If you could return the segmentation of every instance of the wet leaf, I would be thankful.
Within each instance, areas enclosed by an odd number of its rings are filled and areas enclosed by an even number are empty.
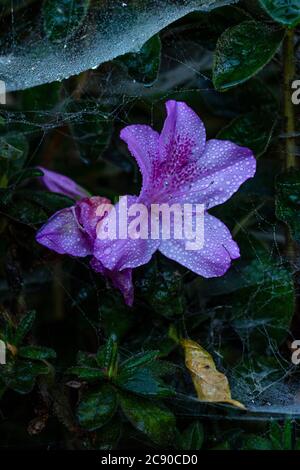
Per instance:
[[[110,421],[105,425],[98,430],[95,436],[93,436],[93,441],[92,448],[96,450],[115,450],[120,439],[122,434],[122,422],[116,416]]]
[[[21,165],[24,161],[27,155],[28,151],[28,144],[26,139],[24,135],[20,133],[14,133],[12,132],[0,137],[0,158],[6,159],[11,161],[18,160],[18,165]]]
[[[35,384],[36,377],[40,375],[45,375],[49,373],[49,369],[47,365],[40,363],[36,363],[29,361],[19,360],[15,362],[9,363],[1,368],[2,378],[6,386],[17,392],[21,394],[26,394],[32,391]]]
[[[232,399],[229,385],[227,377],[222,373],[217,370],[212,356],[203,348],[197,343],[191,340],[183,339],[181,342],[185,355],[185,363],[188,370],[190,371],[192,378],[198,397],[201,401],[229,403],[234,406],[244,409],[244,405],[237,401]]]
[[[54,359],[56,358],[56,354],[54,350],[50,348],[39,346],[23,346],[25,347],[21,347],[18,351],[19,356],[29,359],[40,360]]]
[[[4,208],[3,213],[15,221],[28,225],[33,225],[43,223],[49,218],[46,212],[40,207],[30,201],[25,201],[20,199],[15,200]]]
[[[270,61],[278,49],[284,36],[284,31],[275,29],[262,23],[254,21],[245,21],[226,30],[220,37],[217,44],[214,60],[213,75],[213,81],[214,85],[217,90],[225,90],[244,82],[257,73]]]
[[[7,84],[7,90],[25,89],[45,83],[63,79],[100,65],[130,52],[137,52],[146,41],[175,21],[194,11],[209,11],[221,6],[235,3],[235,0],[211,0],[208,5],[207,0],[192,0],[184,3],[180,0],[154,0],[150,2],[122,2],[118,0],[91,2],[89,10],[87,15],[88,0],[48,0],[42,4],[41,8],[32,9],[27,21],[15,30],[16,38],[12,41],[7,17],[3,15],[3,22],[1,26],[4,30],[2,57],[0,65],[0,75]],[[41,38],[41,25],[44,25],[45,35]]]
[[[105,344],[105,345],[100,348],[97,353],[96,358],[98,364],[107,374],[110,378],[116,374],[118,363],[119,358],[118,351],[118,346],[115,335],[111,335]]]
[[[273,448],[272,443],[270,439],[255,435],[248,435],[244,440],[243,450],[273,450]]]
[[[296,26],[300,21],[300,5],[299,0],[287,0],[289,1],[281,0],[259,0],[261,5],[266,11],[274,20],[287,26],[292,28]]]
[[[79,378],[88,382],[92,382],[101,380],[105,377],[105,373],[100,369],[86,366],[75,366],[68,369],[68,374],[73,374],[77,376]]]
[[[125,66],[130,77],[134,78],[133,79],[146,85],[151,85],[156,79],[158,75],[160,65],[161,57],[161,42],[158,34],[149,39],[142,47],[138,53],[133,53],[127,54],[121,57],[118,61]]]
[[[256,253],[259,257],[252,260],[233,271],[229,272],[223,279],[216,280],[211,286],[216,293],[228,295],[223,301],[225,306],[220,315],[228,320],[245,345],[250,342],[255,348],[256,354],[265,352],[271,340],[279,346],[287,336],[295,309],[295,290],[291,271],[279,261],[273,260],[267,252],[257,249]]]
[[[174,395],[174,391],[169,387],[164,384],[153,372],[151,369],[144,367],[140,367],[130,370],[120,370],[118,375],[115,381],[116,385],[124,390],[129,391],[135,394],[144,396],[153,397],[166,397]]]
[[[47,115],[46,110],[50,110],[57,106],[59,102],[62,85],[57,82],[53,82],[53,83],[41,85],[23,91],[22,96],[22,109],[30,114],[27,115],[30,120],[35,119],[35,116],[42,117],[39,112]],[[37,113],[33,113],[34,110]]]
[[[43,172],[40,170],[36,168],[25,168],[25,169],[13,174],[9,181],[10,184],[15,184],[17,185],[21,183],[25,180],[32,178],[35,178],[43,176]]]
[[[24,315],[19,324],[17,328],[14,340],[14,343],[17,347],[22,342],[25,337],[29,332],[31,330],[36,317],[36,313],[35,311],[31,311]]]
[[[175,417],[167,408],[153,401],[128,395],[120,394],[120,400],[121,408],[128,419],[135,428],[144,433],[154,442],[162,446],[165,446],[173,442],[175,434]]]
[[[117,398],[113,388],[105,384],[98,392],[90,392],[84,395],[78,407],[77,415],[80,425],[87,430],[92,431],[100,428],[106,424],[112,417],[116,411],[117,403]]]
[[[204,430],[202,425],[199,421],[195,421],[197,422],[194,422],[183,432],[180,441],[182,450],[199,450],[202,448],[204,439]]]
[[[261,113],[255,112],[251,112],[236,118],[227,126],[218,133],[217,138],[224,140],[230,140],[239,145],[247,147],[251,149],[257,157],[261,156],[266,150],[269,144],[276,121],[276,115],[267,112]]]
[[[155,312],[165,317],[170,318],[183,314],[185,307],[185,299],[183,293],[183,284],[181,274],[173,269],[162,265],[160,270],[154,261],[145,268],[144,273],[138,280],[138,286],[143,297]]]
[[[36,204],[49,213],[49,215],[61,209],[72,206],[75,203],[72,199],[64,195],[42,190],[41,191],[35,190],[36,191],[26,190],[20,190],[16,193],[16,197],[23,199],[21,200],[26,200]]]
[[[129,371],[138,367],[142,367],[147,365],[153,362],[157,357],[159,353],[158,351],[146,351],[148,352],[143,352],[131,357],[123,362],[121,367],[123,371]]]

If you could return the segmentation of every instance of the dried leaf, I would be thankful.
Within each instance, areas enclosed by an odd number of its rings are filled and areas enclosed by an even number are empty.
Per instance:
[[[209,402],[219,402],[228,403],[237,407],[245,409],[244,405],[237,401],[232,399],[229,385],[227,377],[222,373],[217,370],[213,359],[211,355],[197,343],[191,340],[183,339],[181,343],[185,353],[185,364],[191,374],[192,378],[199,400]]]

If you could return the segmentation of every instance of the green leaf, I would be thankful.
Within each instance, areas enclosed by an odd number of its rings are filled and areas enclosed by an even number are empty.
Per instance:
[[[36,168],[25,168],[25,169],[13,174],[9,181],[10,184],[18,184],[22,183],[25,179],[35,178],[43,176],[43,172],[40,170]]]
[[[283,450],[283,445],[282,439],[283,435],[282,428],[277,422],[274,421],[270,423],[270,439],[272,443],[272,446],[274,450]]]
[[[257,257],[250,262],[243,262],[233,270],[229,271],[222,279],[210,280],[210,289],[217,295],[222,295],[222,302],[224,306],[222,313],[223,319],[227,312],[228,320],[243,342],[255,348],[256,354],[263,354],[270,342],[281,344],[287,336],[295,309],[295,292],[292,272],[279,260],[275,260],[264,250],[260,249],[255,252]]]
[[[27,89],[22,92],[22,110],[30,112],[30,119],[35,121],[36,116],[43,119],[47,116],[46,110],[50,110],[54,108],[59,102],[60,98],[60,94],[62,86],[60,82],[54,82],[38,86]],[[44,117],[40,115],[43,113]],[[37,113],[33,113],[34,110]]]
[[[292,450],[292,437],[293,431],[292,420],[287,418],[284,424],[283,435],[283,449],[286,450]]]
[[[54,42],[62,41],[70,37],[81,25],[88,11],[90,2],[89,0],[45,0],[43,6],[44,30],[49,39],[50,39]]]
[[[22,133],[14,132],[9,132],[6,134],[0,136],[0,187],[6,187],[10,176],[14,173],[22,168],[27,157],[28,153],[29,146],[26,137]]]
[[[42,190],[41,191],[37,190],[33,191],[29,190],[19,190],[16,194],[17,198],[22,198],[22,200],[26,200],[36,204],[46,211],[52,214],[53,213],[61,209],[72,206],[75,203],[72,199],[64,195]]]
[[[121,299],[121,295],[115,290],[108,290],[106,294],[103,298],[101,308],[101,314],[103,325],[104,330],[107,337],[114,335],[120,340],[121,338],[125,337],[129,330],[134,326],[136,319],[135,315],[131,309],[127,307]]]
[[[276,21],[289,27],[294,28],[300,21],[300,4],[299,0],[259,0],[261,5],[270,16]]]
[[[80,425],[84,428],[90,431],[93,431],[105,425],[112,417],[115,413],[117,406],[117,398],[114,389],[108,385],[104,385],[98,392],[91,392],[84,395],[78,407],[77,414]]]
[[[18,355],[24,358],[39,360],[55,359],[56,357],[56,353],[53,349],[45,347],[39,346],[23,346],[25,347],[21,347],[18,351]]]
[[[111,377],[115,375],[118,363],[118,347],[115,335],[111,335],[105,344],[105,345],[100,348],[97,353],[96,357],[98,365],[107,372],[108,376]]]
[[[17,328],[14,340],[14,344],[17,346],[20,345],[25,337],[32,328],[34,322],[36,317],[36,312],[34,311],[30,311],[22,318]]]
[[[126,54],[118,59],[118,62],[122,63],[127,69],[129,76],[137,81],[142,83],[146,85],[151,85],[157,78],[160,66],[161,56],[161,43],[159,33],[148,40],[142,47],[138,53],[132,53]]]
[[[28,361],[18,360],[17,362],[13,362],[1,367],[2,377],[3,381],[5,382],[6,386],[17,392],[21,394],[25,394],[31,392],[35,384],[36,377],[40,375],[46,375],[49,373],[49,369],[46,364],[39,363],[35,363]]]
[[[28,151],[28,143],[24,135],[20,133],[12,132],[0,137],[0,158],[6,159],[11,161],[16,160],[23,162],[27,155]]]
[[[129,395],[121,394],[120,397],[120,402],[122,410],[127,418],[135,428],[148,436],[155,443],[162,446],[166,446],[173,442],[175,434],[175,416],[165,407],[152,401],[136,397],[133,397]]]
[[[114,382],[121,388],[125,390],[133,393],[139,395],[153,397],[166,397],[174,395],[174,392],[171,388],[164,385],[162,381],[156,377],[154,373],[148,368],[144,368],[140,367],[135,369],[127,370],[123,370],[121,369],[117,377]]]
[[[105,376],[104,372],[100,369],[86,366],[75,366],[68,369],[68,374],[73,374],[77,376],[81,379],[86,381],[91,382],[103,379]]]
[[[278,49],[282,41],[284,35],[284,31],[275,29],[262,23],[254,21],[246,21],[228,29],[219,37],[214,57],[213,76],[213,84],[217,90],[225,90],[244,82],[257,73],[270,61]]]
[[[204,439],[204,430],[202,424],[198,421],[196,421],[191,424],[183,433],[181,437],[181,448],[184,450],[200,450],[202,447]]]
[[[246,437],[244,441],[243,450],[273,450],[272,442],[269,439],[254,435],[250,435]]]
[[[265,347],[269,345],[270,339],[279,345],[286,338],[294,312],[295,306],[295,292],[293,278],[292,274],[289,269],[279,263],[270,259],[266,253],[260,253],[260,258],[254,260],[236,273],[236,284],[233,291],[228,298],[230,307],[229,316],[233,327],[244,341],[251,340],[255,345],[256,354],[261,347],[265,352]],[[234,272],[230,275],[234,278]]]
[[[289,227],[291,234],[295,241],[300,242],[300,174],[300,170],[294,169],[290,169],[290,170],[279,175],[276,180],[276,215],[278,219],[286,223]]]
[[[7,85],[7,90],[13,91],[32,87],[38,85],[64,79],[113,60],[122,55],[139,50],[144,43],[172,23],[195,11],[202,11],[206,12],[225,5],[236,3],[236,0],[195,0],[187,2],[169,0],[141,1],[137,0],[125,2],[119,0],[103,1],[93,1],[87,13],[87,1],[81,0],[48,0],[42,3],[42,9],[36,1],[34,7],[26,9],[26,21],[14,28],[14,41],[11,40],[11,28],[4,28],[2,38],[3,50],[1,54],[3,58],[0,64],[0,75]],[[21,56],[15,52],[19,44],[23,45]],[[41,36],[41,27],[44,27],[45,35]],[[18,19],[22,20],[22,15],[18,15]],[[8,23],[10,18],[4,18]],[[22,64],[20,68],[20,56]]]
[[[268,112],[272,111],[277,114],[279,106],[278,99],[271,89],[267,86],[266,82],[257,77],[252,77],[251,79],[238,86],[239,87],[229,88],[225,93],[215,90],[211,84],[204,90],[201,91],[201,95],[212,114],[224,118],[228,118],[232,119],[244,114],[245,112],[249,113],[254,111],[260,113],[262,109]],[[204,87],[207,81],[202,83]]]
[[[122,422],[116,416],[110,421],[105,425],[99,429],[92,439],[93,443],[92,447],[96,450],[116,450],[117,446],[122,434]]]
[[[110,143],[113,132],[113,122],[112,115],[109,111],[88,100],[79,100],[75,101],[67,102],[66,110],[70,115],[69,125],[72,133],[73,138],[79,149],[81,159],[87,163],[93,163],[99,159]]]
[[[144,268],[144,275],[140,277],[137,284],[144,301],[146,301],[152,309],[155,312],[167,318],[182,315],[185,308],[185,300],[183,292],[183,288],[182,277],[179,272],[175,271],[169,267],[163,265],[161,269],[158,269],[154,260],[150,265]]]
[[[9,217],[19,222],[30,225],[40,224],[44,222],[55,212],[66,207],[69,207],[74,204],[73,200],[66,196],[46,191],[20,189],[12,193],[8,192],[8,200],[2,208],[2,212]]]
[[[9,201],[9,203],[1,207],[1,212],[8,217],[15,221],[28,225],[32,225],[39,224],[45,222],[49,218],[46,212],[42,208],[31,202],[19,199],[14,199],[13,201]]]
[[[126,360],[122,363],[121,367],[123,371],[130,371],[130,370],[135,368],[144,366],[154,361],[157,357],[159,353],[159,351],[149,351],[145,352],[142,352]]]
[[[97,368],[97,363],[96,356],[92,354],[82,351],[78,351],[77,356],[77,364],[80,366],[93,368]]]
[[[266,150],[269,144],[276,121],[276,114],[265,111],[263,113],[253,112],[237,117],[227,126],[218,133],[217,138],[219,139],[232,141],[239,145],[247,147],[251,149],[257,157],[261,156]]]

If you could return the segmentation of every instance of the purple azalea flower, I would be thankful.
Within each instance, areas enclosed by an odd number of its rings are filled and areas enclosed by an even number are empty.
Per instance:
[[[36,167],[43,172],[43,176],[40,177],[40,180],[48,190],[54,192],[62,194],[74,199],[78,199],[90,196],[90,195],[85,189],[78,185],[71,179],[66,176],[56,172],[48,170],[43,167],[39,166],[40,167]]]
[[[142,188],[139,197],[130,197],[129,205],[135,202],[146,205],[168,203],[169,205],[176,203],[203,204],[205,208],[204,219],[204,247],[197,251],[189,251],[185,249],[186,239],[156,239],[125,239],[105,240],[97,238],[94,244],[94,256],[109,270],[120,270],[131,269],[147,263],[157,249],[171,259],[176,261],[196,273],[205,277],[222,276],[229,268],[232,260],[240,256],[238,246],[232,238],[229,229],[219,220],[209,214],[207,210],[228,200],[239,188],[242,183],[255,175],[256,161],[250,149],[239,146],[229,141],[213,139],[206,141],[205,128],[201,120],[191,108],[184,103],[171,100],[166,103],[167,115],[161,134],[146,125],[131,125],[121,130],[121,138],[126,142],[131,153],[137,161],[143,178]]]
[[[54,214],[38,232],[35,238],[39,243],[60,254],[66,254],[77,257],[93,256],[94,244],[96,237],[96,229],[103,216],[97,216],[97,208],[104,204],[110,204],[110,201],[105,198],[95,196],[88,198],[84,198],[77,202],[74,206],[63,209]],[[120,272],[117,268],[112,270],[105,268],[99,260],[92,258],[90,265],[97,272],[110,279],[113,285],[123,293],[125,301],[128,305],[132,305],[133,299],[132,269],[125,269]]]

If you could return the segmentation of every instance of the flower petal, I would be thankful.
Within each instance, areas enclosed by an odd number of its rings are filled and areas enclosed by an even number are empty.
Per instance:
[[[90,263],[91,267],[97,272],[110,279],[113,285],[116,289],[120,290],[124,297],[125,302],[128,306],[132,306],[134,298],[134,290],[132,280],[132,269],[125,269],[122,271],[111,271],[105,268],[101,262],[95,258],[93,258]]]
[[[187,250],[185,245],[187,240],[166,240],[162,241],[159,250],[167,257],[176,261],[182,265],[188,268],[192,271],[207,278],[221,276],[227,271],[231,264],[231,260],[239,257],[240,255],[238,246],[232,238],[229,230],[220,220],[206,213],[204,219],[204,245],[202,249],[195,251]]]
[[[256,160],[251,150],[245,147],[238,146],[232,142],[213,139],[207,142],[204,152],[198,162],[198,174],[196,179],[192,182],[184,185],[173,195],[172,200],[191,203],[200,203],[205,204],[205,208],[207,209],[223,203],[233,195],[246,180],[254,176],[256,169]]]
[[[154,167],[159,157],[159,149],[158,145],[159,141],[159,134],[149,126],[145,125],[133,125],[123,128],[120,134],[121,139],[127,143],[130,152],[137,162],[143,177],[143,188],[147,188],[151,182]]]
[[[90,239],[80,226],[75,215],[75,207],[70,207],[62,210],[56,213],[41,227],[36,236],[37,242],[58,253],[63,254],[68,254],[73,256],[84,257],[92,253],[92,248]]]
[[[123,240],[117,231],[115,239],[106,238],[106,239],[96,238],[94,246],[94,255],[107,269],[121,271],[128,268],[134,268],[142,265],[148,262],[158,247],[160,242],[159,240],[151,240],[148,232],[148,238],[146,239],[139,238],[135,239],[127,235]],[[115,206],[115,210],[110,212],[105,221],[108,225],[116,215],[116,224],[117,228],[120,226],[120,220],[123,219],[123,226],[125,226],[129,229],[131,220],[130,217],[124,218],[126,213],[128,215],[127,209],[122,213],[120,209],[120,204],[122,204],[125,198],[124,196]],[[139,198],[135,196],[126,196],[127,200],[127,208],[129,209],[131,205],[138,202]],[[150,223],[148,218],[148,227],[150,227]],[[147,211],[147,217],[149,217],[149,213]],[[147,223],[146,219],[143,223]]]
[[[94,239],[96,238],[96,231],[97,225],[100,221],[103,216],[102,214],[101,207],[104,205],[108,207],[112,203],[106,198],[98,196],[94,196],[89,198],[84,198],[77,202],[75,208],[76,215],[79,223],[91,238]]]
[[[201,120],[192,109],[182,102],[178,102],[171,100],[166,103],[167,112],[168,114],[161,134],[159,138],[159,155],[152,161],[152,172],[147,182],[143,185],[143,189],[140,195],[140,201],[144,200],[146,202],[157,200],[161,202],[165,202],[171,199],[173,194],[182,186],[189,184],[197,179],[198,173],[198,162],[204,150],[206,135],[204,126]]]
[[[163,160],[178,158],[188,161],[191,157],[194,159],[198,159],[204,150],[206,139],[206,131],[203,123],[196,113],[184,102],[178,102],[174,100],[170,100],[166,102],[167,116],[159,140],[159,146],[161,158]]]
[[[48,170],[42,167],[38,167],[44,174],[40,179],[47,189],[53,192],[60,193],[75,199],[81,198],[89,196],[89,193],[85,189],[80,186],[74,181],[66,176],[59,173]]]

